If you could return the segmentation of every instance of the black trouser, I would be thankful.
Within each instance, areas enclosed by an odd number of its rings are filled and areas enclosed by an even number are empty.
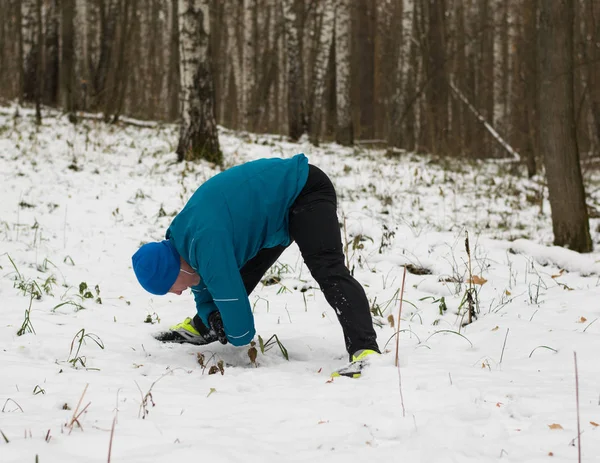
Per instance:
[[[379,352],[367,298],[363,288],[351,275],[345,264],[339,223],[336,211],[337,207],[337,200],[334,186],[325,173],[313,165],[309,165],[309,174],[306,184],[291,207],[289,213],[289,230],[291,238],[297,243],[305,263],[322,290],[327,301],[334,309],[343,330],[347,350],[350,355],[361,349],[371,349]],[[240,272],[248,295],[252,292],[269,268],[273,265],[284,250],[284,246],[263,249],[243,266]]]

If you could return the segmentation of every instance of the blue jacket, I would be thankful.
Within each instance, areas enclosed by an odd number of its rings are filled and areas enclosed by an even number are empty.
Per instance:
[[[235,346],[248,344],[255,335],[253,314],[239,270],[262,249],[289,244],[288,219],[289,209],[306,183],[308,175],[308,159],[301,153],[290,159],[260,159],[231,168],[211,178],[199,187],[178,215],[173,220],[166,234],[182,258],[200,275],[201,283],[192,288],[196,303],[197,312],[207,326],[208,315],[215,310],[219,309],[229,342]]]

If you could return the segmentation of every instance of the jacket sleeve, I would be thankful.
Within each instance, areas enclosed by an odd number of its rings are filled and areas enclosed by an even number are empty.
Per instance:
[[[225,231],[212,231],[209,236],[204,235],[194,240],[194,248],[189,250],[197,265],[198,272],[203,280],[209,294],[220,313],[228,340],[232,345],[239,346],[250,343],[255,334],[254,319],[244,284],[239,271],[232,244],[229,238],[230,234]],[[198,297],[206,298],[200,292]],[[201,304],[207,303],[201,298]],[[198,299],[195,300],[198,308]]]
[[[208,321],[208,315],[214,311],[218,310],[213,300],[212,296],[208,290],[203,280],[202,279],[198,285],[191,288],[195,300],[197,313],[207,327],[209,326]]]

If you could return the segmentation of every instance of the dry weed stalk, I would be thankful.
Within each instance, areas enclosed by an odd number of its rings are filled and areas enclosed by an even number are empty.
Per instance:
[[[406,267],[404,267],[403,277],[400,295],[400,300],[398,316],[398,321],[396,335],[396,342],[395,363],[398,372],[399,390],[401,402],[402,410],[403,417],[405,417],[405,408],[402,389],[401,376],[399,360],[399,341],[401,318],[403,297],[405,284],[406,272]]]
[[[69,429],[69,435],[72,431],[73,427],[75,423],[83,430],[83,428],[80,423],[79,418],[87,409],[91,402],[89,402],[78,414],[79,407],[80,407],[88,387],[89,383],[85,387],[77,405],[75,409],[72,417],[70,421],[67,425]]]

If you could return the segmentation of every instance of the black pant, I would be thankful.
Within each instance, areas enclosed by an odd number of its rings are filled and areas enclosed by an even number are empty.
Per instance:
[[[313,165],[309,165],[309,174],[306,184],[291,207],[289,213],[289,230],[291,238],[297,243],[305,263],[322,290],[327,301],[334,309],[343,330],[347,350],[350,355],[361,349],[372,349],[379,353],[367,298],[363,288],[351,275],[345,264],[339,223],[336,211],[337,201],[335,190],[331,181],[323,171]],[[284,246],[263,249],[243,266],[240,272],[248,295],[252,292],[269,268],[273,265],[284,250]]]

